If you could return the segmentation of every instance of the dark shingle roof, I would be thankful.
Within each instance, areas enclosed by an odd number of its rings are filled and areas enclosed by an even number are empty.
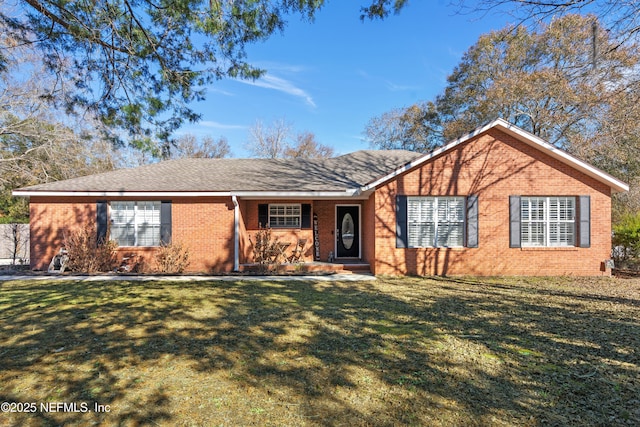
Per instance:
[[[135,168],[114,171],[23,188],[19,191],[110,192],[175,192],[190,191],[194,192],[257,191],[340,191],[358,188],[393,171],[420,156],[422,154],[403,150],[364,150],[328,159],[184,159],[167,161]]]

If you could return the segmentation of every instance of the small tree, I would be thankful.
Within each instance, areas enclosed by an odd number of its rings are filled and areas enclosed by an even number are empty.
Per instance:
[[[29,244],[29,224],[24,224],[13,223],[7,225],[4,229],[4,237],[10,244],[10,255],[12,262],[14,267],[19,259],[21,264],[26,257],[26,250]]]

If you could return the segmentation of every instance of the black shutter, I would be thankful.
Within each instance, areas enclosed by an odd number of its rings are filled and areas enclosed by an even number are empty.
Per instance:
[[[311,204],[302,204],[301,209],[301,228],[304,229],[310,229],[311,227]]]
[[[172,239],[172,205],[171,201],[161,201],[160,214],[160,237],[162,245],[167,245],[171,243]]]
[[[408,248],[408,225],[407,196],[401,195],[396,196],[396,248]]]
[[[509,196],[509,203],[510,225],[510,240],[509,244],[511,248],[517,248],[521,247],[521,200],[520,196]]]
[[[471,195],[466,198],[467,230],[467,239],[466,246],[472,248],[477,248],[479,245],[478,218],[478,195]]]
[[[97,222],[96,226],[97,230],[97,244],[103,244],[107,240],[108,220],[108,205],[107,201],[98,201],[96,206],[97,210]]]
[[[258,207],[258,219],[259,227],[267,227],[268,223],[268,204],[259,204]]]
[[[583,248],[590,248],[590,196],[585,195],[579,197],[579,246]]]

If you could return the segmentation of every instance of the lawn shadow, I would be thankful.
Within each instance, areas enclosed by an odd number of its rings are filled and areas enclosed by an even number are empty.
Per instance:
[[[383,279],[369,283],[253,282],[146,283],[96,282],[4,283],[0,285],[0,343],[0,397],[9,402],[47,401],[86,402],[110,406],[112,412],[9,414],[11,423],[41,425],[104,423],[108,425],[194,422],[198,424],[250,424],[268,420],[280,425],[358,425],[431,424],[586,424],[637,421],[640,415],[632,405],[637,396],[639,317],[634,298],[611,299],[604,294],[590,297],[576,291],[502,282],[498,283],[437,279]]]

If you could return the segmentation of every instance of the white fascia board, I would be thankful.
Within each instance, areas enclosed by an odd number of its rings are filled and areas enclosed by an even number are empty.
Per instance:
[[[487,131],[492,128],[497,127],[506,133],[529,145],[534,147],[556,159],[565,163],[605,184],[609,185],[614,192],[623,192],[629,190],[629,185],[606,173],[574,157],[568,153],[552,145],[540,138],[512,124],[501,118],[499,118],[486,125],[478,128],[472,132],[450,142],[442,147],[411,162],[383,177],[362,187],[361,190],[363,192],[371,190],[403,173],[416,167],[446,152],[478,135]]]
[[[55,197],[146,197],[144,198],[152,197],[156,198],[169,197],[230,197],[232,192],[153,192],[135,191],[131,192],[125,191],[42,191],[16,190],[11,193],[15,196],[20,196],[27,197],[32,196]]]
[[[529,145],[537,148],[554,158],[564,163],[569,165],[591,177],[610,186],[614,192],[624,192],[629,191],[629,185],[601,170],[593,166],[550,144],[541,138],[526,131],[501,119],[496,119],[494,126],[499,127],[506,133]]]
[[[267,192],[257,191],[245,191],[233,192],[232,194],[240,198],[248,200],[277,199],[362,199],[368,198],[368,194],[363,196],[358,189],[350,189],[352,190],[340,191],[271,191]]]
[[[15,196],[27,197],[31,196],[54,197],[134,197],[155,198],[178,197],[230,197],[234,196],[245,199],[339,199],[347,198],[349,199],[362,198],[366,199],[368,195],[363,195],[356,189],[342,191],[320,191],[316,192],[312,191],[251,191],[229,192],[147,192],[134,191],[132,192],[124,191],[41,191],[17,190],[12,193]]]

